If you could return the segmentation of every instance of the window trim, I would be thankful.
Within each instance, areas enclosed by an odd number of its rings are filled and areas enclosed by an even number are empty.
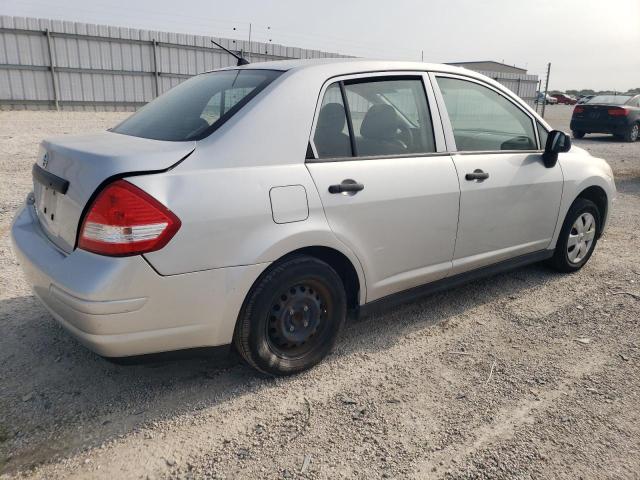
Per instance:
[[[491,85],[479,79],[460,75],[441,72],[430,72],[429,77],[431,78],[439,109],[444,112],[443,124],[448,151],[452,154],[460,155],[471,154],[486,154],[541,153],[545,150],[541,145],[537,127],[539,120],[515,101],[503,92]],[[531,122],[535,138],[537,149],[521,150],[490,150],[462,151],[457,149],[453,129],[440,87],[437,81],[438,77],[450,78],[474,83],[489,89],[507,100],[527,116]]]
[[[397,158],[411,158],[449,155],[444,139],[443,127],[433,88],[426,71],[373,71],[334,76],[326,79],[320,90],[316,104],[309,140],[314,157],[305,159],[305,163],[328,163],[332,162],[374,160]],[[433,131],[435,152],[391,155],[377,155],[357,156],[357,148],[351,120],[351,114],[343,85],[353,83],[365,83],[379,81],[397,80],[417,80],[421,82],[427,103],[427,107]],[[352,149],[352,156],[346,157],[320,158],[314,141],[316,126],[320,109],[327,89],[335,83],[339,84],[346,115]]]
[[[375,160],[382,160],[398,158],[402,159],[409,158],[435,157],[440,156],[450,156],[452,152],[432,152],[428,153],[397,154],[391,155],[372,155],[356,157],[353,156],[349,157],[315,158],[307,158],[305,163],[322,163],[343,162],[352,161]]]
[[[346,121],[348,129],[351,149],[351,157],[358,157],[358,153],[356,141],[354,132],[352,119],[351,112],[349,104],[344,85],[344,81],[339,81],[338,83],[345,113]],[[315,142],[315,138],[313,138],[314,144]]]

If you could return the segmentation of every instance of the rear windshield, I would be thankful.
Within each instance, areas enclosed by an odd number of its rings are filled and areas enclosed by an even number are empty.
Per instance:
[[[282,71],[249,69],[212,72],[195,76],[180,84],[146,105],[130,117],[111,130],[116,133],[158,140],[176,141],[199,140],[210,134],[282,73]]]
[[[628,101],[633,97],[626,95],[598,95],[588,101],[587,103],[592,104],[622,105]]]

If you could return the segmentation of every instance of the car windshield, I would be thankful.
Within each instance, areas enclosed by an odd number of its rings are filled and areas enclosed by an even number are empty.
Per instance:
[[[593,104],[621,105],[623,105],[633,97],[626,95],[598,95],[588,101],[588,103]]]
[[[233,69],[196,75],[149,103],[137,112],[111,130],[116,133],[158,140],[176,141],[199,140],[210,134],[282,73],[282,71],[251,69]]]

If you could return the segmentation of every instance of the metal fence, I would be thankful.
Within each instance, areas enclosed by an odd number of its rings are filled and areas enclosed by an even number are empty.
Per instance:
[[[338,54],[265,43],[210,37],[44,19],[0,16],[0,109],[127,110],[134,110],[191,76],[202,72],[236,64],[234,58],[211,43],[211,38],[232,51],[242,50],[254,62],[298,58],[344,57]]]
[[[234,58],[210,42],[211,38],[230,50],[237,51],[242,50],[253,62],[299,58],[345,57],[343,55],[274,44],[174,33],[46,19],[0,16],[0,109],[127,110],[134,110],[191,76],[202,72],[235,64]],[[533,75],[480,71],[514,91],[529,104],[534,105],[538,78]]]

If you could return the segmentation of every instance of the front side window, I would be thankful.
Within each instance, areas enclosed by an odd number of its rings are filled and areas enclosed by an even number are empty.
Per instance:
[[[537,126],[540,143],[540,149],[543,150],[545,149],[547,140],[548,138],[548,132],[544,126],[538,122],[537,121]]]
[[[383,77],[374,79],[345,81],[343,85],[346,98],[346,103],[342,95],[339,82],[330,85],[325,92],[317,119],[314,142],[319,158],[327,158],[401,155],[406,154],[430,153],[435,151],[434,135],[426,97],[421,78],[409,78],[387,79]],[[353,136],[355,152],[352,152],[351,135]]]
[[[114,128],[113,132],[134,136],[159,140],[176,141],[198,140],[205,137],[235,113],[250,99],[262,90],[283,72],[268,70],[236,69],[208,73],[195,76],[175,87],[151,102]]]
[[[458,151],[536,150],[536,143],[533,123],[530,117],[503,96],[488,88],[473,82],[445,77],[437,77],[437,82],[442,93],[453,131]]]

